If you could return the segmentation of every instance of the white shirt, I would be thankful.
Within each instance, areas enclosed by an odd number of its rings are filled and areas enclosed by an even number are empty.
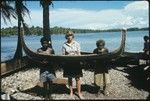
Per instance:
[[[65,42],[62,47],[62,54],[65,55],[80,55],[80,44],[78,42],[74,41],[73,42],[69,44],[70,43]]]

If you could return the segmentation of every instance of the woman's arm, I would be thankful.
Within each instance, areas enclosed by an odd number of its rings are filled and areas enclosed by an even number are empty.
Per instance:
[[[81,48],[79,42],[77,45],[77,55],[81,55]]]
[[[66,50],[64,46],[62,48],[62,55],[66,55]]]

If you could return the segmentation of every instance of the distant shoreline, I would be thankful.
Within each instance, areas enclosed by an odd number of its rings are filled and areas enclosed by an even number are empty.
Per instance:
[[[52,27],[54,28],[50,28],[50,33],[53,34],[64,34],[67,30],[71,30],[76,33],[84,33],[82,34],[90,33],[105,32],[118,32],[122,30],[120,29],[114,29],[100,30],[85,29],[74,29],[68,28],[56,27]],[[1,29],[1,34],[2,38],[3,36],[7,36],[18,35],[16,34],[17,32],[17,28],[15,25],[14,27],[4,28]],[[31,32],[25,35],[38,35],[38,36],[42,35],[43,31],[44,30],[40,27],[35,27],[33,26],[29,28],[30,31]],[[127,31],[149,31],[149,28],[147,27],[145,28],[128,28]]]

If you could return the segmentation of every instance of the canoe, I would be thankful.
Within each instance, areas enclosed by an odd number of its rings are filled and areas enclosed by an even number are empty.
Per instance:
[[[26,44],[25,45],[24,36],[23,38],[24,33],[30,33],[30,32],[26,24],[25,23],[21,23],[23,24],[23,30],[21,34],[21,40],[23,49],[28,58],[30,58],[30,59],[38,62],[39,60],[39,62],[44,61],[49,61],[47,62],[51,61],[60,62],[71,61],[69,62],[74,61],[84,61],[99,60],[111,59],[116,58],[121,55],[124,51],[125,46],[126,34],[127,33],[122,33],[121,42],[120,47],[119,45],[118,49],[114,50],[115,51],[110,52],[107,54],[100,55],[98,54],[94,54],[83,52],[82,51],[81,55],[76,56],[60,55],[47,55],[39,54],[35,52],[28,48]]]

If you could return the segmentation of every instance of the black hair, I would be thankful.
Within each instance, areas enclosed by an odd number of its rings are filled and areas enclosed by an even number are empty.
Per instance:
[[[102,43],[104,47],[105,45],[105,41],[101,39],[97,41],[96,42],[96,43],[97,48],[99,44]]]
[[[148,36],[144,36],[144,39],[145,41],[149,39],[149,37]]]
[[[48,43],[48,47],[52,48],[52,44],[50,40],[48,38],[44,37],[42,37],[40,41],[42,45],[44,41],[47,41]]]
[[[45,41],[49,42],[48,38],[44,37],[42,37],[40,41],[42,43]]]

